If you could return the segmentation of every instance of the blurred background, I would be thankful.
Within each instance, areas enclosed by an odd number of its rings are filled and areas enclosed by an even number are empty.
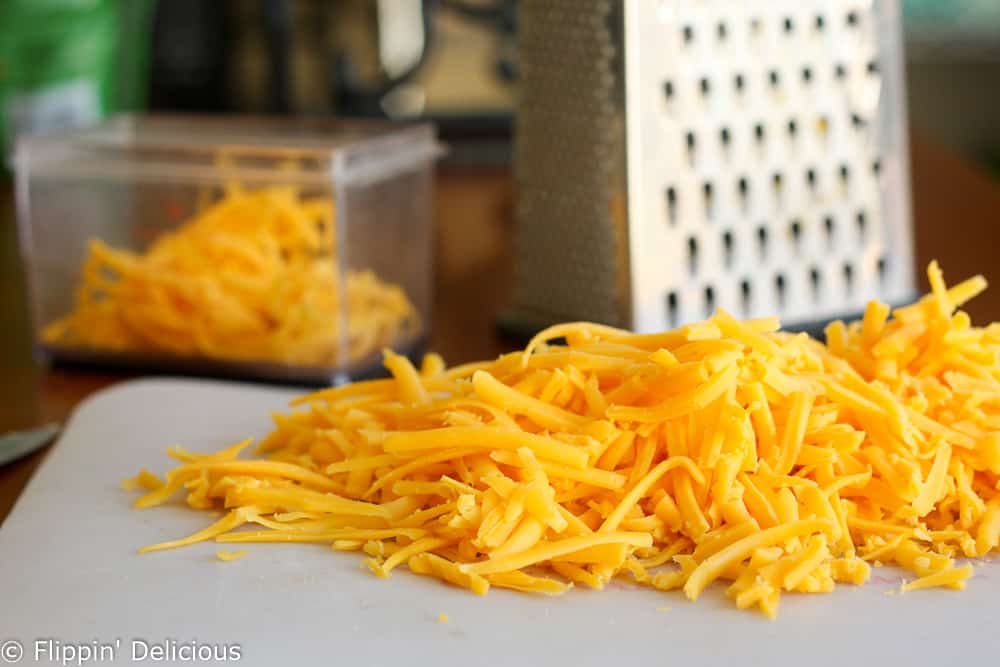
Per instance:
[[[519,74],[517,46],[518,0],[57,0],[1,0],[0,5],[0,155],[9,156],[16,135],[90,124],[111,114],[124,111],[235,113],[432,120],[449,148],[443,167],[494,169],[509,173],[512,155],[512,129]],[[995,0],[902,0],[910,127],[995,178],[1000,174],[1000,123],[994,122],[1000,91],[1000,5]],[[470,272],[509,272],[497,248],[508,246],[511,228],[470,224],[463,202],[478,206],[491,190],[500,213],[492,216],[508,225],[511,206],[507,181],[488,181],[461,191],[465,176],[438,183],[438,196],[448,199],[444,217],[455,211],[456,223],[437,233],[437,273],[467,277]],[[7,165],[0,167],[0,266],[5,317],[24,318],[23,287],[17,260],[11,176]],[[19,327],[15,348],[29,358],[28,327]],[[504,291],[495,279],[488,289]],[[450,293],[438,291],[439,301]]]
[[[431,120],[449,148],[444,167],[510,169],[512,159],[512,126],[519,79],[517,0],[102,0],[3,0],[0,4],[0,155],[9,156],[16,135],[90,124],[115,112],[129,111],[233,113],[386,118],[397,120]],[[995,0],[902,0],[905,31],[906,83],[911,127],[995,178],[1000,174],[1000,123],[994,122],[1000,89],[1000,3]],[[511,231],[459,223],[437,238],[438,273],[484,270]],[[16,260],[10,170],[0,167],[2,222],[0,248],[5,310],[19,318],[24,311],[21,280]],[[503,197],[498,206],[513,205]]]
[[[85,123],[120,110],[193,111],[427,118],[436,122],[452,149],[449,160],[462,163],[502,163],[509,160],[511,121],[518,80],[517,0],[169,0],[4,0],[0,5],[0,146],[19,133]],[[911,124],[978,163],[1000,170],[1000,125],[991,121],[1000,96],[1000,4],[994,0],[903,0]]]
[[[519,11],[517,0],[53,0],[0,0],[0,154],[6,157],[0,169],[0,311],[9,325],[2,341],[4,366],[35,369],[17,246],[12,178],[7,160],[16,136],[89,124],[120,111],[358,117],[433,121],[448,148],[436,186],[434,348],[455,351],[451,363],[496,353],[494,323],[508,293],[513,235],[512,132],[519,77],[517,42]],[[1000,4],[997,0],[902,0],[909,121],[914,133],[931,141],[912,145],[918,267],[933,253],[924,221],[953,215],[976,220],[984,206],[965,212],[969,200],[950,178],[963,185],[968,170],[977,184],[1000,177],[1000,123],[995,122],[1000,93]],[[80,397],[80,382],[102,386],[104,380],[75,377],[68,404]],[[969,271],[989,261],[988,243],[968,263]],[[996,234],[986,220],[974,222],[976,233]],[[8,422],[31,421],[15,413]],[[59,375],[42,377],[41,382],[57,382]],[[48,400],[59,393],[48,387]],[[972,314],[996,316],[991,310]]]

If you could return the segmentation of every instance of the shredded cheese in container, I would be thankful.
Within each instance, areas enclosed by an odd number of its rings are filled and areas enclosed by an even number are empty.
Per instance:
[[[90,241],[73,313],[46,326],[41,336],[49,345],[125,353],[157,353],[238,361],[266,361],[299,366],[328,366],[361,360],[387,345],[403,344],[418,335],[419,317],[403,290],[366,270],[338,274],[332,200],[302,196],[294,187],[276,187],[248,190],[234,184],[227,187],[224,197],[169,233],[164,233],[142,254],[114,248],[97,239]]]
[[[275,430],[259,444],[260,459],[239,458],[249,439],[213,455],[170,450],[181,464],[155,483],[147,471],[129,485],[146,489],[136,507],[159,505],[183,489],[192,508],[228,510],[223,518],[190,537],[145,548],[152,551],[211,539],[221,543],[304,542],[363,552],[373,573],[386,578],[399,566],[484,595],[491,586],[556,595],[575,585],[599,590],[616,576],[695,600],[717,580],[737,606],[775,615],[782,592],[827,593],[839,583],[864,584],[873,564],[892,563],[914,574],[901,592],[930,587],[961,589],[974,570],[955,559],[985,556],[1000,544],[1000,323],[978,329],[958,307],[986,288],[981,276],[947,289],[936,264],[930,265],[931,295],[895,311],[873,302],[860,322],[830,324],[825,345],[800,334],[782,333],[775,319],[740,321],[721,311],[707,321],[658,334],[642,335],[590,323],[561,324],[540,333],[523,351],[449,369],[433,354],[417,369],[404,357],[384,352],[392,377],[323,390],[295,400],[291,413],[275,415]]]

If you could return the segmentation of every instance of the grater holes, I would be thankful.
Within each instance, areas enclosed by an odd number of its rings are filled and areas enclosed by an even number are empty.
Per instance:
[[[699,81],[699,88],[701,92],[702,96],[706,97],[710,94],[711,90],[711,85],[709,79],[706,77],[701,77]]]
[[[827,244],[831,250],[834,244],[835,221],[832,215],[828,215],[824,217],[823,225]]]
[[[817,172],[815,167],[809,167],[806,171],[806,183],[810,189],[815,190],[817,185]]]
[[[692,236],[688,238],[688,249],[687,256],[689,273],[693,276],[697,273],[698,266],[699,246],[697,238]]]
[[[791,222],[789,226],[789,231],[792,241],[793,248],[795,253],[800,253],[803,230],[801,221],[796,219]]]
[[[851,27],[857,27],[860,22],[860,17],[857,11],[851,10],[853,11],[848,12],[845,18],[846,24]]]
[[[689,130],[685,135],[685,142],[687,149],[689,162],[693,162],[695,158],[696,146],[696,136],[694,132]]]
[[[675,186],[669,186],[666,190],[666,197],[668,220],[671,225],[675,225],[677,221],[677,192]]]
[[[865,119],[861,115],[856,112],[852,112],[850,116],[851,125],[857,130],[863,129],[866,124]]]
[[[883,255],[878,258],[876,265],[877,273],[880,284],[884,285],[888,276],[888,262],[887,257]]]
[[[873,59],[867,62],[866,69],[869,75],[877,75],[879,72],[879,66],[878,61]]]
[[[777,88],[780,84],[780,74],[777,69],[772,68],[768,72],[768,82],[772,88]]]
[[[779,171],[775,171],[771,178],[773,194],[775,199],[780,201],[782,192],[784,178],[782,173]]]
[[[740,283],[741,306],[744,317],[748,315],[752,306],[752,287],[749,279],[744,278]]]
[[[812,294],[814,300],[818,299],[820,295],[822,284],[822,275],[818,267],[812,266],[809,272],[810,285]]]
[[[719,21],[716,27],[716,31],[717,37],[719,41],[725,41],[728,36],[728,25],[723,21]]]
[[[758,252],[761,259],[766,259],[768,253],[769,233],[765,226],[760,226],[757,230]]]
[[[788,120],[786,126],[787,132],[790,139],[795,139],[797,135],[798,131],[798,122],[794,117]]]
[[[664,95],[668,102],[673,100],[675,92],[673,82],[670,80],[666,80],[663,84],[663,91]]]
[[[813,78],[813,70],[811,66],[807,65],[802,68],[801,74],[803,82],[808,85],[812,82]]]
[[[762,29],[762,20],[758,17],[753,17],[750,21],[750,29],[751,35],[755,37],[759,35]]]
[[[754,125],[753,131],[755,139],[758,143],[762,143],[764,140],[766,131],[763,123],[759,122]]]
[[[866,236],[867,228],[867,213],[863,210],[859,210],[855,216],[858,234],[860,240],[864,241]]]
[[[854,266],[849,262],[845,262],[842,267],[842,271],[844,280],[844,284],[847,292],[852,293],[854,286]]]
[[[786,279],[783,273],[776,273],[774,280],[774,285],[776,298],[779,306],[781,309],[785,306],[787,294],[787,288]]]
[[[704,300],[705,316],[708,317],[712,315],[715,310],[715,288],[711,285],[707,285],[704,289]]]
[[[873,174],[876,178],[880,176],[881,170],[881,160],[877,157],[872,163],[872,170]]]
[[[847,71],[846,66],[842,63],[837,63],[834,68],[834,77],[838,80],[842,80],[846,78]]]
[[[682,38],[685,44],[691,44],[694,40],[694,29],[692,25],[685,25],[682,29]]]
[[[710,219],[713,217],[714,201],[714,187],[711,181],[705,181],[702,186],[705,212],[706,218]]]
[[[749,203],[749,182],[746,176],[741,176],[738,180],[737,185],[737,189],[739,196],[741,208],[746,209]]]
[[[724,149],[728,149],[731,141],[731,133],[730,129],[726,125],[720,129],[719,135],[720,141]]]
[[[728,230],[723,233],[722,238],[724,262],[726,267],[729,268],[733,265],[734,257],[734,237],[732,231]]]
[[[826,23],[825,17],[821,14],[817,14],[814,18],[814,25],[816,30],[821,32],[825,29]]]
[[[736,90],[738,94],[742,94],[744,92],[746,84],[746,79],[743,73],[737,73],[734,77],[733,83]]]
[[[669,291],[666,297],[666,302],[668,326],[673,327],[677,326],[679,319],[679,297],[677,291]]]
[[[840,179],[845,186],[849,183],[850,177],[850,167],[848,163],[842,163],[839,167],[838,171]]]
[[[791,16],[786,16],[783,21],[782,24],[783,29],[786,34],[791,34],[794,30],[794,22]]]

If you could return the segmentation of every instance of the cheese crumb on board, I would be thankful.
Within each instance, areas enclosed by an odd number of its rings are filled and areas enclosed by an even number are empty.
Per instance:
[[[444,624],[448,623],[450,619],[447,613],[440,613],[437,618],[438,622]]]
[[[244,550],[235,551],[221,550],[216,551],[217,558],[221,561],[228,562],[237,560],[247,555],[248,551]]]
[[[696,600],[713,582],[722,581],[735,606],[775,617],[783,593],[829,593],[839,584],[864,585],[873,565],[892,564],[917,575],[902,591],[931,587],[962,589],[974,570],[956,559],[983,557],[1000,545],[1000,323],[976,328],[959,307],[986,287],[978,276],[948,289],[934,263],[928,268],[932,292],[917,303],[894,310],[875,302],[860,321],[829,325],[826,344],[779,330],[775,319],[740,321],[721,310],[707,321],[656,334],[639,334],[591,323],[562,324],[539,333],[523,351],[448,369],[433,356],[417,368],[401,355],[384,352],[392,377],[321,390],[295,400],[250,460],[240,455],[248,440],[211,455],[169,450],[180,464],[136,501],[137,508],[159,505],[183,490],[194,510],[227,509],[228,514],[195,535],[146,548],[153,551],[211,539],[221,542],[308,542],[364,551],[368,570],[387,578],[397,566],[485,595],[492,586],[556,595],[577,584],[599,590],[617,577]]]

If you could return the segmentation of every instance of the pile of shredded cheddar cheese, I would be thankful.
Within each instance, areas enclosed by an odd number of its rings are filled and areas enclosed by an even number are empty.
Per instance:
[[[249,440],[215,454],[197,455],[175,447],[170,453],[182,462],[162,480],[145,470],[129,484],[147,489],[135,507],[158,506],[183,489],[194,509],[227,509],[225,517],[190,537],[145,548],[147,552],[212,539],[222,543],[307,542],[365,552],[371,571],[384,578],[398,565],[483,594],[492,586],[557,595],[575,584],[600,590],[616,576],[662,590],[680,589],[693,601],[718,579],[737,606],[776,615],[781,592],[828,593],[839,583],[864,584],[873,565],[896,564],[915,575],[902,590],[936,587],[963,588],[974,567],[955,558],[983,556],[998,547],[1000,523],[1000,323],[977,329],[957,307],[986,288],[981,276],[947,289],[935,263],[928,269],[933,292],[918,303],[894,311],[874,301],[860,322],[831,324],[826,346],[804,335],[779,332],[776,319],[741,321],[722,311],[704,322],[649,336],[587,323],[557,325],[539,334],[523,351],[450,369],[431,354],[417,370],[405,357],[384,353],[393,377],[328,389],[297,399],[291,413],[274,415],[276,429],[260,443],[261,459],[238,458]]]
[[[239,361],[263,361],[302,366],[328,366],[360,360],[387,345],[399,345],[416,335],[419,324],[416,311],[401,288],[384,282],[370,271],[348,271],[342,286],[337,264],[332,201],[328,197],[304,198],[293,187],[273,187],[251,191],[231,184],[222,198],[171,232],[161,235],[144,254],[115,249],[99,240],[91,240],[73,313],[46,326],[42,338],[49,345],[117,352],[158,353]]]

